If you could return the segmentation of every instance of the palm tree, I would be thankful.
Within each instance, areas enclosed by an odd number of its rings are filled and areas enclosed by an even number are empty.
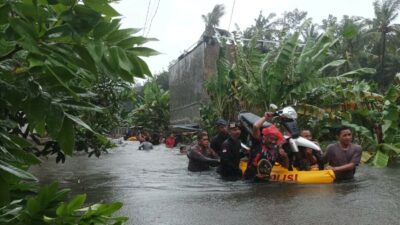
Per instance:
[[[367,31],[370,29],[365,19],[361,17],[351,17],[344,15],[340,25],[332,28],[336,29],[334,34],[341,39],[340,47],[340,51],[341,56],[349,61],[348,65],[349,69],[353,69],[358,68],[363,66],[367,66],[370,64],[363,64],[360,62],[364,61],[369,62],[367,57],[371,56],[371,52],[367,50],[370,43],[375,43],[367,33],[370,34]]]
[[[272,20],[276,17],[276,13],[271,13],[265,17],[262,13],[262,11],[260,11],[260,13],[256,19],[255,20],[255,24],[248,28],[243,32],[243,37],[247,39],[249,39],[257,35],[259,35],[261,40],[266,40],[271,41],[274,39],[273,34],[278,32],[278,31],[275,26],[277,22]]]
[[[382,88],[384,84],[384,80],[382,78],[384,74],[385,59],[386,49],[387,35],[392,32],[397,30],[396,25],[391,23],[397,18],[398,14],[398,10],[400,6],[400,0],[376,0],[373,4],[374,8],[375,16],[373,23],[374,28],[377,29],[380,34],[380,60],[379,73],[380,79],[376,80],[380,84],[380,88]]]
[[[215,5],[212,11],[206,15],[202,15],[202,18],[205,23],[205,31],[203,35],[203,36],[210,37],[212,36],[214,32],[213,29],[217,26],[219,25],[220,19],[225,13],[225,9],[224,5],[220,4],[216,4],[218,5]]]

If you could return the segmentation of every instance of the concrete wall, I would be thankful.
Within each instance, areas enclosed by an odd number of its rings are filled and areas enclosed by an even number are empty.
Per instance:
[[[177,62],[169,68],[170,76],[169,82],[170,92],[170,99],[171,125],[184,124],[198,124],[200,120],[200,109],[201,103],[204,103],[208,101],[208,97],[206,92],[203,87],[205,80],[216,73],[216,62],[218,58],[219,48],[219,44],[207,44],[204,42],[200,42],[199,44],[186,54]]]

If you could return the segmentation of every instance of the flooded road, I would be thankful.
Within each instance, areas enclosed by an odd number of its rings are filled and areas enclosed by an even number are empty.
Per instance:
[[[242,181],[230,182],[222,181],[214,171],[195,173],[187,171],[187,156],[179,154],[177,149],[169,150],[161,145],[150,151],[137,151],[138,143],[130,142],[125,143],[108,154],[103,154],[100,159],[89,158],[85,155],[79,155],[67,159],[65,164],[56,164],[54,159],[44,160],[41,166],[32,168],[32,172],[39,178],[42,183],[59,182],[61,186],[71,188],[74,194],[86,192],[90,203],[102,201],[120,201],[125,204],[120,213],[129,217],[128,224],[143,225],[161,224],[166,225],[202,225],[209,224],[233,225],[298,224],[399,224],[400,218],[400,166],[389,168],[379,169],[362,166],[358,168],[354,182],[317,185],[305,185],[274,183],[247,183]]]

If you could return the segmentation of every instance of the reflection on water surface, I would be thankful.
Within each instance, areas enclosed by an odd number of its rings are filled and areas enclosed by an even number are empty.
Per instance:
[[[150,151],[137,151],[138,143],[126,142],[122,146],[108,154],[103,154],[100,159],[92,158],[88,159],[86,155],[80,155],[67,159],[66,163],[57,165],[54,159],[45,160],[41,166],[31,169],[39,178],[41,182],[46,183],[56,180],[64,187],[69,187],[76,193],[87,192],[89,202],[108,201],[120,201],[125,204],[120,213],[130,217],[129,224],[141,225],[162,224],[186,225],[191,224],[203,225],[208,224],[249,224],[254,225],[263,224],[397,224],[400,219],[399,211],[400,193],[400,179],[398,167],[378,169],[363,166],[359,167],[354,181],[350,182],[320,185],[303,185],[276,183],[247,183],[242,181],[230,182],[222,181],[214,171],[195,173],[187,171],[187,156],[178,154],[178,149],[170,150],[161,145]]]

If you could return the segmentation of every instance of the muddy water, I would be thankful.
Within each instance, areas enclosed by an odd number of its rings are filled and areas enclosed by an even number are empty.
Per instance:
[[[66,163],[57,165],[54,159],[45,160],[41,166],[32,169],[33,173],[38,176],[42,183],[57,181],[64,187],[72,188],[73,193],[87,193],[89,202],[108,201],[120,201],[125,204],[120,213],[130,217],[128,224],[142,225],[163,224],[184,225],[227,224],[249,225],[268,224],[400,224],[400,183],[399,166],[381,169],[371,168],[367,166],[359,166],[355,180],[351,182],[320,185],[303,185],[276,183],[264,183],[252,184],[241,181],[231,182],[222,181],[214,171],[195,173],[187,171],[187,157],[178,153],[177,149],[169,150],[161,145],[150,151],[137,151],[138,143],[126,142],[108,154],[103,154],[100,159],[89,158],[85,155],[80,155],[67,159]]]

